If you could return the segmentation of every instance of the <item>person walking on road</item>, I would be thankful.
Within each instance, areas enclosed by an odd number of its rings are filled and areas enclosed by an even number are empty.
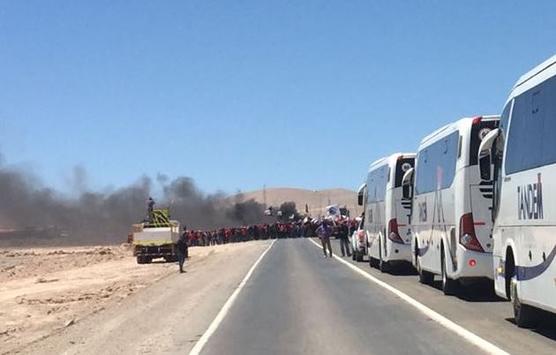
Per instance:
[[[187,227],[183,227],[183,232],[178,240],[177,245],[176,243],[177,254],[179,266],[179,270],[180,274],[185,272],[183,268],[188,250],[187,239]]]
[[[330,237],[332,233],[332,229],[329,223],[329,221],[325,220],[324,220],[321,225],[317,228],[316,232],[320,239],[322,244],[324,256],[327,257],[327,247],[329,252],[329,256],[332,257],[332,250],[331,246]]]
[[[338,229],[339,227],[339,233],[341,252],[343,257],[347,256],[351,257],[350,245],[349,240],[349,229],[347,225],[347,221],[339,224]]]

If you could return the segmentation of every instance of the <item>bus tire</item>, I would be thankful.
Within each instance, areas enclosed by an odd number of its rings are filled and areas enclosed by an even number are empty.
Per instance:
[[[145,264],[145,257],[139,256],[137,256],[136,261],[137,259],[137,264]]]
[[[511,283],[511,301],[513,309],[515,322],[518,327],[523,328],[533,328],[539,324],[540,318],[540,311],[534,307],[521,303],[518,293],[517,286],[517,282],[514,277]]]
[[[444,294],[447,295],[455,295],[457,294],[457,290],[458,282],[455,280],[450,279],[447,274],[446,267],[446,260],[444,250],[442,245],[441,250],[442,248],[441,255],[441,267],[442,285],[442,289]]]
[[[385,261],[381,258],[379,261],[379,270],[383,273],[388,272],[390,268],[390,267],[389,263]]]
[[[416,268],[418,273],[419,281],[420,283],[430,285],[433,283],[434,278],[434,274],[424,270],[421,268],[419,259],[417,256],[416,261]]]
[[[388,272],[389,268],[389,263],[383,260],[382,255],[382,243],[379,239],[379,252],[378,267],[381,273],[383,273]]]
[[[513,256],[512,248],[508,248],[506,251],[505,266],[505,276],[504,274],[505,280],[505,291],[507,300],[511,301],[511,281],[515,274],[515,264]]]

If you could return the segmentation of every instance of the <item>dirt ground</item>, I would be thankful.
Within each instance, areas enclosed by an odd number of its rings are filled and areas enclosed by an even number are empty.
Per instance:
[[[128,245],[119,246],[47,248],[33,248],[0,250],[0,353],[16,351],[24,345],[45,337],[59,330],[72,325],[80,319],[102,310],[110,304],[121,301],[141,289],[177,271],[177,265],[173,263],[155,262],[145,265],[138,265]],[[190,263],[195,263],[207,258],[212,253],[234,247],[226,246],[190,248]]]

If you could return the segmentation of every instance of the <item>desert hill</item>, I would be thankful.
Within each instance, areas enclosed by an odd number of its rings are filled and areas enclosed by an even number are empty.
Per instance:
[[[260,203],[266,203],[267,206],[280,206],[283,202],[292,201],[296,203],[297,208],[300,213],[304,213],[306,204],[308,205],[310,214],[315,217],[323,214],[326,206],[333,204],[337,204],[341,207],[346,206],[350,211],[351,217],[358,216],[362,211],[362,207],[357,206],[357,195],[355,191],[340,188],[319,190],[313,190],[294,188],[265,188],[267,189],[240,193],[243,200],[253,199]]]

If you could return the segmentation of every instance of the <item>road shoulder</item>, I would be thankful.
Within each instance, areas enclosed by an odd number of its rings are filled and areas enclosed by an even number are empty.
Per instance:
[[[270,245],[269,240],[231,245],[217,246],[210,254],[186,266],[187,273],[181,274],[175,273],[164,278],[135,294],[95,314],[59,331],[55,334],[21,349],[21,353],[31,354],[48,353],[87,354],[132,354],[148,352],[158,352],[183,353],[189,351],[205,330],[256,259]]]

